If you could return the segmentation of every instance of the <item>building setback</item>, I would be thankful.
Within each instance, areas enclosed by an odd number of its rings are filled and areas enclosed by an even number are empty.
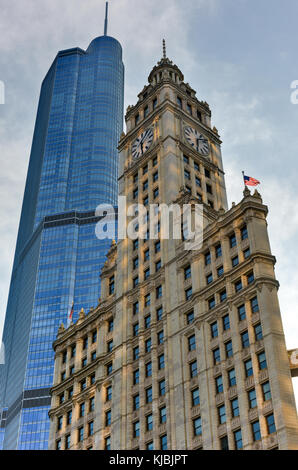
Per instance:
[[[242,201],[228,210],[221,154],[221,142],[216,128],[211,126],[211,114],[208,104],[197,99],[195,91],[185,82],[182,72],[164,54],[163,58],[153,69],[136,105],[128,108],[126,116],[127,131],[120,139],[120,196],[127,196],[127,204],[142,203],[147,209],[152,203],[203,205],[204,235],[202,247],[196,250],[187,250],[183,239],[163,239],[163,224],[156,218],[156,238],[148,237],[132,240],[127,237],[112,243],[102,274],[102,296],[98,306],[87,314],[82,310],[76,323],[66,329],[61,324],[55,344],[55,372],[52,390],[50,449],[298,449],[298,429],[296,408],[277,294],[278,284],[274,272],[275,258],[271,253],[266,223],[267,210],[259,193],[245,189]]]
[[[6,354],[5,365],[0,367],[0,448],[9,449],[46,449],[48,445],[49,431],[48,411],[50,406],[49,390],[53,382],[54,358],[52,347],[59,324],[66,319],[74,301],[74,319],[78,318],[78,306],[87,309],[97,305],[100,294],[100,274],[110,242],[96,239],[95,228],[99,219],[94,212],[99,204],[117,205],[118,188],[118,159],[117,148],[123,125],[124,70],[121,45],[112,37],[105,35],[93,40],[86,51],[76,48],[60,51],[54,61],[42,84],[23,203],[3,336]]]

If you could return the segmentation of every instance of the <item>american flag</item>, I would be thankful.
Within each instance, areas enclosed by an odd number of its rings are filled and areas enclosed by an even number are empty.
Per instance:
[[[243,175],[244,179],[244,181],[245,185],[250,186],[256,186],[260,184],[260,182],[256,179],[249,176]]]
[[[69,326],[71,323],[74,311],[74,301],[72,304],[71,310],[68,316],[67,322],[67,326]]]

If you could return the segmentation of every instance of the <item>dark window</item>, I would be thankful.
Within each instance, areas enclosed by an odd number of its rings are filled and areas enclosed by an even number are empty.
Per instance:
[[[211,262],[211,255],[209,251],[206,253],[205,254],[205,265],[209,265]]]
[[[226,357],[228,358],[233,356],[233,352],[232,341],[229,341],[225,343]]]
[[[160,241],[157,241],[155,244],[155,253],[161,252],[160,251]]]
[[[238,398],[234,398],[236,399],[231,400],[231,408],[232,416],[235,417],[239,416],[240,412],[239,414],[239,407]]]
[[[97,340],[97,332],[95,329],[92,333],[92,343],[95,343]]]
[[[225,407],[224,405],[220,405],[222,406],[218,407],[218,414],[219,422],[220,424],[224,424],[226,421],[226,412]]]
[[[240,278],[238,281],[236,281],[234,285],[235,285],[235,291],[238,292],[242,289],[242,282]]]
[[[139,421],[133,423],[133,437],[135,438],[140,436],[140,425]]]
[[[258,420],[254,422],[253,421],[252,426],[253,440],[256,441],[260,440],[261,438],[260,425]]]
[[[193,420],[193,424],[194,436],[198,436],[202,435],[202,424],[201,417],[199,417]]]
[[[228,438],[229,437],[225,436],[221,438],[220,437],[220,442],[221,450],[227,451],[228,449],[229,451]]]
[[[187,324],[189,324],[193,323],[194,319],[194,312],[192,311],[188,313],[187,314],[186,316]]]
[[[188,267],[184,268],[184,279],[186,280],[190,278],[191,278],[191,266],[186,266]]]
[[[159,370],[164,369],[165,365],[165,361],[164,354],[161,354],[158,358],[158,366]]]
[[[156,182],[158,179],[158,171],[157,171],[153,174],[153,178],[152,176],[153,179],[153,182]]]
[[[236,246],[237,243],[235,234],[232,234],[229,238],[230,244],[231,249],[232,247]]]
[[[163,330],[159,332],[158,331],[157,337],[159,346],[161,344],[163,344],[164,340],[164,334]]]
[[[57,419],[57,431],[61,430],[62,428],[63,420],[63,416],[59,416]]]
[[[156,288],[156,298],[158,299],[162,297],[162,286],[160,286]]]
[[[252,313],[258,312],[259,310],[258,301],[257,297],[255,297],[250,300],[250,301]]]
[[[254,326],[255,340],[258,341],[262,339],[263,339],[262,327],[260,323],[258,323],[258,324]]]
[[[244,250],[243,253],[245,259],[246,259],[250,256],[251,252],[250,254],[250,248],[248,248]]]
[[[191,378],[196,377],[198,372],[197,369],[197,361],[194,361],[190,363],[190,374]]]
[[[258,361],[260,370],[266,369],[267,367],[266,357],[265,352],[261,352],[263,353],[258,354]]]
[[[242,438],[242,434],[241,430],[238,430],[234,432],[234,438],[235,446],[236,450],[239,450],[243,448]]]
[[[239,321],[241,321],[245,319],[246,319],[246,311],[245,306],[243,303],[242,305],[238,307],[238,315]]]
[[[236,385],[236,376],[235,369],[230,369],[228,372],[228,376],[229,386],[232,387]]]
[[[160,420],[159,418],[160,424],[166,423],[167,417],[166,411],[166,407],[165,406],[161,408],[160,407],[159,414]]]
[[[153,428],[153,416],[154,415],[150,414],[146,416],[146,429],[147,431],[151,431]]]
[[[268,380],[267,382],[263,383],[262,386],[263,397],[264,401],[270,400],[271,398],[271,393],[270,384]]]
[[[165,395],[166,387],[166,385],[165,380],[161,380],[159,383],[159,395],[161,396]]]
[[[112,398],[112,386],[108,386],[106,389],[106,401],[110,401]]]
[[[105,416],[105,425],[106,427],[111,425],[111,410],[107,410],[109,411],[106,411]]]
[[[139,303],[138,301],[134,303],[133,306],[133,315],[135,315],[139,313]]]
[[[149,278],[150,274],[150,270],[148,267],[145,271],[144,269],[144,280],[147,280]]]
[[[160,437],[160,444],[161,450],[167,450],[167,435],[164,435]]]
[[[93,397],[91,397],[89,401],[89,412],[90,412],[94,411],[95,407],[95,398]]]
[[[133,360],[137,360],[139,357],[139,347],[137,346],[133,348]]]
[[[155,264],[155,269],[157,273],[161,268],[161,260],[158,260]]]
[[[227,296],[226,289],[224,289],[224,290],[220,292],[220,301],[222,302],[226,300]]]
[[[133,325],[133,336],[137,336],[139,333],[139,325],[140,324],[136,323]]]
[[[213,282],[213,277],[211,272],[210,274],[206,276],[206,281],[207,285]]]
[[[230,329],[230,321],[228,313],[227,315],[226,315],[222,318],[223,324],[223,328],[225,331],[229,329]]]
[[[196,348],[196,342],[195,335],[193,335],[188,338],[188,350],[191,351],[195,350]]]
[[[206,189],[207,193],[212,194],[212,189],[211,185],[207,184],[206,185]]]
[[[266,415],[266,419],[268,434],[270,434],[275,433],[276,431],[274,416],[275,415],[271,414],[267,416]]]
[[[217,348],[213,350],[213,355],[214,365],[219,364],[221,360],[220,355],[220,350],[221,349]]]
[[[244,240],[248,238],[248,234],[247,227],[246,225],[242,227],[241,232],[241,239]]]
[[[151,403],[152,401],[152,387],[150,387],[145,390],[146,396],[146,403]]]
[[[234,256],[236,257],[232,258],[232,267],[236,267],[239,263],[239,258],[238,256]]]
[[[134,371],[133,374],[133,383],[134,385],[139,384],[139,369],[138,369]]]
[[[208,300],[208,304],[209,310],[213,309],[215,306],[215,299],[213,296],[212,298]]]
[[[114,327],[114,323],[112,318],[111,320],[108,321],[108,332],[112,332]]]
[[[248,331],[246,331],[242,333],[241,336],[242,347],[245,348],[249,347],[250,344],[249,339]]]
[[[151,316],[149,315],[147,315],[144,320],[146,330],[148,328],[150,328],[151,320]]]
[[[109,436],[105,437],[105,450],[111,450],[111,438],[112,437]]]
[[[107,366],[107,373],[109,376],[112,372],[113,368],[112,363],[109,363]]]
[[[151,301],[151,297],[149,292],[148,294],[145,295],[144,302],[144,306],[146,307],[150,306]]]
[[[250,359],[244,363],[245,367],[246,377],[252,376],[253,374],[253,368],[251,359]]]
[[[94,431],[94,422],[92,421],[91,420],[88,424],[88,435],[91,436],[93,435]]]
[[[215,248],[216,258],[221,257],[222,255],[222,249],[221,244],[218,244]]]
[[[78,442],[82,442],[84,438],[84,428],[83,426],[79,428],[78,431]]]
[[[181,110],[182,108],[182,100],[178,95],[177,98],[177,105],[178,105]]]
[[[213,322],[215,323],[212,323],[210,327],[211,327],[211,334],[212,338],[218,337],[218,327],[217,322]]]
[[[137,239],[133,241],[133,250],[134,250],[138,249],[139,245],[139,240]]]
[[[115,288],[115,279],[113,275],[109,280],[109,293],[111,296],[114,292]]]
[[[145,373],[146,377],[148,377],[152,376],[152,362],[149,362],[145,364]]]
[[[187,301],[190,300],[190,299],[192,295],[192,287],[191,287],[185,290],[185,296]]]
[[[221,375],[217,377],[216,377],[215,381],[216,387],[216,392],[217,394],[222,393],[224,389],[223,386],[223,379]]]
[[[150,338],[146,340],[145,343],[145,351],[146,353],[151,351],[151,347],[152,343],[151,338]]]
[[[248,392],[248,396],[249,404],[250,408],[256,408],[257,406],[256,390],[254,389],[253,389]]]
[[[206,178],[210,178],[210,171],[209,170],[205,168],[204,170],[205,176]]]
[[[157,317],[157,321],[160,321],[162,318],[163,312],[163,308],[162,306],[158,308],[156,312]]]
[[[247,283],[250,284],[254,281],[254,274],[255,273],[251,272],[246,276],[247,280]]]
[[[138,394],[134,396],[133,399],[133,408],[135,411],[139,409],[140,405],[140,399],[139,394]]]

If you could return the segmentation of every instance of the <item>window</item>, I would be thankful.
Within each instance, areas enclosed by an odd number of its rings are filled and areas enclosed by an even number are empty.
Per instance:
[[[139,384],[139,369],[138,369],[134,371],[133,374],[133,383],[134,385]]]
[[[65,371],[61,373],[61,381],[64,381],[66,378],[66,372]]]
[[[221,405],[223,406],[218,407],[218,414],[219,422],[220,424],[224,424],[226,421],[226,416],[225,405]]]
[[[195,389],[191,391],[192,401],[192,406],[196,406],[200,404],[200,399],[199,388],[195,388]]]
[[[133,315],[135,315],[139,313],[139,303],[138,301],[134,303],[133,306]]]
[[[151,351],[151,344],[152,346],[151,338],[150,338],[146,340],[145,343],[145,351],[146,353]]]
[[[212,189],[211,185],[207,184],[206,185],[206,189],[207,193],[212,194]]]
[[[144,320],[145,328],[146,329],[150,328],[151,320],[151,316],[149,315],[147,315]]]
[[[146,446],[146,450],[154,450],[154,446],[153,441],[151,441],[147,443]]]
[[[147,117],[149,113],[149,108],[147,104],[144,109],[144,118],[146,118]]]
[[[167,417],[166,411],[166,407],[165,406],[159,409],[159,418],[160,424],[166,423]]]
[[[246,225],[242,227],[241,232],[241,239],[244,240],[248,238],[248,232],[247,227]]]
[[[59,404],[62,404],[65,400],[64,394],[63,392],[60,396],[59,394]]]
[[[195,350],[196,348],[196,340],[195,335],[193,335],[188,338],[188,350],[191,351]]]
[[[230,321],[228,313],[227,315],[226,315],[222,318],[223,324],[223,330],[225,331],[230,329]]]
[[[162,286],[160,286],[156,288],[156,299],[158,299],[162,297]]]
[[[263,383],[262,386],[263,397],[264,401],[270,400],[271,398],[271,393],[270,384],[268,380],[267,382]]]
[[[161,450],[167,450],[167,435],[164,435],[160,437],[160,444]]]
[[[254,274],[253,272],[249,272],[251,273],[247,274],[246,279],[247,279],[247,283],[250,284],[254,281]]]
[[[164,379],[160,381],[159,384],[159,396],[164,396],[166,391],[166,384]]]
[[[246,377],[252,376],[253,375],[253,371],[252,362],[250,358],[249,360],[244,362],[245,367]]]
[[[135,438],[140,436],[140,425],[139,421],[133,423],[133,437]]]
[[[243,253],[244,259],[250,258],[249,257],[251,253],[250,252],[250,248],[248,248],[244,250]]]
[[[190,363],[190,377],[192,378],[196,377],[198,372],[197,369],[197,361],[194,361]]]
[[[97,330],[94,330],[92,333],[92,343],[95,343],[97,340]]]
[[[213,322],[215,323],[212,323],[210,327],[211,329],[211,334],[212,338],[214,338],[218,337],[218,327],[217,322]]]
[[[242,347],[245,348],[249,347],[250,344],[249,339],[248,331],[246,331],[242,333],[241,336]]]
[[[231,400],[231,407],[232,417],[236,417],[239,416],[240,412],[239,414],[239,407],[238,398],[234,398],[236,399]]]
[[[189,287],[189,288],[185,290],[185,298],[186,300],[190,300],[190,299],[192,295],[192,287]]]
[[[215,381],[216,387],[216,392],[217,394],[222,393],[223,393],[224,388],[223,387],[223,379],[221,374],[220,376],[216,377]]]
[[[139,323],[135,323],[133,326],[133,336],[138,336],[139,332]]]
[[[67,436],[66,434],[65,441],[65,448],[66,450],[70,448],[71,442],[71,436],[69,433]]]
[[[154,98],[152,103],[153,107],[153,111],[157,106],[157,98]]]
[[[95,407],[95,398],[93,397],[91,397],[89,401],[89,412],[90,412],[94,411]]]
[[[62,363],[66,363],[67,357],[67,351],[64,351],[62,355]]]
[[[153,416],[154,415],[150,414],[146,416],[146,429],[147,431],[151,431],[153,428]]]
[[[158,158],[156,157],[154,157],[152,161],[152,165],[155,166],[156,166],[158,162]]]
[[[271,414],[267,416],[266,415],[266,419],[268,434],[270,434],[275,433],[276,431],[274,416],[275,415]]]
[[[87,364],[87,358],[86,357],[82,359],[82,368],[86,366]]]
[[[152,376],[152,362],[148,362],[147,364],[146,362],[145,369],[145,373],[146,377],[148,377]]]
[[[208,304],[209,310],[213,309],[215,306],[215,297],[212,297],[212,298],[208,300]]]
[[[189,157],[188,157],[185,155],[183,155],[183,160],[185,164],[189,164]]]
[[[258,324],[254,326],[255,340],[258,341],[262,339],[263,339],[262,327],[260,323],[258,323]]]
[[[212,273],[208,274],[206,277],[206,281],[207,285],[213,282],[213,278]]]
[[[192,114],[192,108],[190,104],[188,102],[187,105],[187,111],[191,116]]]
[[[184,279],[186,280],[190,278],[191,278],[191,266],[186,266],[188,267],[184,268]]]
[[[252,313],[255,313],[259,311],[258,301],[257,297],[255,297],[250,300],[251,308]]]
[[[210,171],[209,170],[205,168],[204,170],[205,176],[206,178],[210,178]]]
[[[161,354],[158,358],[158,368],[159,370],[164,369],[165,365],[165,361],[164,354]]]
[[[229,451],[228,438],[227,436],[222,436],[224,437],[220,438],[220,442],[221,450],[227,451],[228,449]]]
[[[159,195],[159,188],[158,187],[154,189],[153,193],[153,197],[154,199],[158,197]]]
[[[73,395],[73,387],[72,387],[68,389],[68,399],[71,399]]]
[[[137,257],[133,259],[133,270],[137,269],[139,265],[139,261],[138,257]]]
[[[107,351],[110,352],[112,351],[113,347],[113,340],[111,340],[107,342]]]
[[[242,305],[238,307],[238,315],[239,321],[241,321],[245,319],[246,319],[246,311],[245,306],[243,303]]]
[[[205,252],[205,264],[206,266],[210,264],[211,262],[211,255],[209,250],[206,254]]]
[[[137,360],[139,357],[139,347],[137,346],[133,348],[133,360]]]
[[[229,238],[230,244],[230,248],[234,248],[232,247],[236,246],[237,243],[235,234],[232,234]]]
[[[138,410],[140,406],[140,399],[139,394],[138,394],[134,396],[133,399],[133,407],[134,411]]]
[[[260,426],[258,419],[257,421],[253,422],[252,425],[253,440],[256,441],[260,440],[261,439]]]
[[[146,206],[149,204],[149,197],[147,196],[143,198],[143,205]]]
[[[252,409],[252,408],[256,408],[257,406],[256,390],[254,389],[253,389],[249,391],[248,394],[249,407]]]
[[[216,365],[221,362],[220,354],[220,350],[221,349],[217,348],[213,350],[213,355],[214,365]]]
[[[82,442],[84,438],[84,428],[83,426],[79,428],[78,431],[78,442]]]
[[[160,252],[161,244],[160,246],[160,241],[157,241],[155,244],[155,253],[156,253]]]
[[[112,373],[112,369],[113,369],[112,363],[109,363],[107,366],[107,375],[110,375]]]
[[[187,324],[189,324],[193,323],[194,319],[194,312],[192,311],[186,314],[186,318]]]
[[[241,430],[238,430],[234,432],[234,441],[236,450],[239,450],[243,448],[242,438],[242,434]]]
[[[111,448],[111,438],[112,437],[108,436],[106,437],[105,438],[105,444],[104,446],[105,450],[110,450]]]
[[[85,403],[81,403],[79,407],[79,416],[82,417],[85,415]]]
[[[152,387],[150,387],[145,390],[146,396],[146,402],[147,404],[152,402]]]
[[[60,431],[62,428],[63,420],[63,416],[59,416],[57,419],[57,431]]]
[[[82,391],[86,389],[86,379],[85,379],[81,381],[80,384],[80,390]]]
[[[234,367],[233,369],[228,370],[228,376],[229,386],[232,387],[236,385],[236,375]]]
[[[193,420],[193,424],[194,436],[198,436],[202,435],[202,424],[201,417],[199,417]]]
[[[92,386],[95,382],[95,373],[93,373],[90,377],[90,383]]]
[[[158,331],[157,338],[159,346],[161,344],[163,344],[164,340],[164,332],[162,329],[159,333]]]
[[[220,301],[223,302],[226,300],[227,296],[226,289],[225,289],[221,291],[220,294]]]
[[[73,345],[71,348],[71,358],[75,357],[76,353],[76,345]]]
[[[158,260],[155,264],[155,271],[158,272],[161,268],[161,260]]]
[[[133,199],[137,199],[138,197],[138,188],[135,188],[133,191]]]
[[[195,182],[198,187],[199,187],[203,186],[201,184],[201,179],[199,177],[195,176]]]
[[[177,98],[177,105],[178,105],[181,110],[182,108],[182,100],[178,95]]]
[[[150,306],[151,300],[151,298],[150,293],[149,293],[145,295],[144,300],[144,306],[146,307]]]
[[[61,450],[61,439],[60,439],[56,441],[56,450]]]
[[[199,166],[199,164],[195,162],[194,163],[194,168],[196,171],[200,171]]]
[[[135,185],[138,181],[138,173],[137,173],[133,175],[133,182]]]
[[[216,259],[217,258],[222,256],[222,249],[221,244],[218,244],[215,248]]]
[[[232,267],[236,267],[239,263],[239,258],[240,257],[236,256],[232,258]]]
[[[108,386],[106,389],[106,400],[107,402],[111,400],[112,398],[112,386]]]
[[[240,279],[236,281],[234,285],[235,287],[235,291],[238,292],[242,289],[242,283],[241,279]]]
[[[158,181],[158,171],[157,171],[153,174],[152,178],[154,183],[155,182]]]
[[[162,306],[158,308],[156,312],[157,317],[157,321],[160,321],[162,318],[163,312],[163,308]]]
[[[88,436],[92,436],[94,432],[94,422],[92,421],[91,420],[88,424]]]
[[[138,112],[135,117],[135,126],[137,126],[139,122],[140,118],[140,116]]]
[[[185,169],[184,171],[184,175],[185,179],[190,180],[190,172],[189,171]]]
[[[142,170],[143,171],[143,175],[147,174],[148,172],[148,165],[145,165]]]
[[[115,277],[113,276],[111,276],[109,280],[109,293],[110,295],[114,294],[115,288]]]
[[[233,352],[232,341],[229,341],[225,343],[225,345],[226,357],[228,358],[233,356]]]
[[[67,412],[67,416],[66,421],[67,425],[71,424],[72,418],[72,410],[70,410]]]
[[[139,246],[139,240],[137,239],[133,241],[133,250],[137,250]]]
[[[110,319],[108,322],[108,332],[112,332],[114,327],[114,324],[113,319]]]
[[[266,357],[265,352],[261,352],[263,353],[258,354],[258,361],[260,370],[266,369],[267,367]]]
[[[147,280],[149,278],[150,274],[150,270],[148,267],[145,271],[144,269],[144,280]]]

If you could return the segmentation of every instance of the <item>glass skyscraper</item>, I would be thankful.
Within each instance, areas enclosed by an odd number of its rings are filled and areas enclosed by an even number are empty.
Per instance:
[[[5,365],[0,365],[0,449],[46,449],[48,444],[49,425],[48,412],[50,404],[49,389],[52,384],[54,363],[52,344],[61,321],[66,324],[68,314],[74,301],[74,322],[82,306],[87,313],[92,306],[96,307],[100,293],[99,274],[112,240],[97,240],[95,233],[95,227],[98,220],[94,211],[98,205],[104,203],[116,206],[118,191],[117,175],[118,159],[117,147],[123,125],[124,71],[121,46],[118,41],[107,35],[105,23],[105,35],[93,40],[86,51],[76,48],[59,52],[42,83],[17,241],[3,336],[5,351]]]

